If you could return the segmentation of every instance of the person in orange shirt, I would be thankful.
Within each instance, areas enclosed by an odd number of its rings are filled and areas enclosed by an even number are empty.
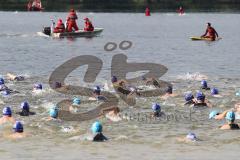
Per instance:
[[[88,18],[83,19],[85,20],[85,24],[84,31],[94,31],[94,27],[91,22]]]
[[[74,28],[75,31],[79,30],[77,25],[76,21],[78,18],[76,13],[74,9],[71,9],[69,14],[67,18],[67,30],[68,32],[72,32],[72,28]]]
[[[65,32],[65,27],[63,21],[62,23],[62,19],[59,19],[57,23],[56,27],[55,27],[53,32],[56,33],[61,33]]]

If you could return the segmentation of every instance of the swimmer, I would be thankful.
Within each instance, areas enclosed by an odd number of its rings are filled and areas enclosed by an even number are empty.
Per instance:
[[[180,142],[186,142],[186,143],[199,141],[199,139],[197,138],[195,133],[190,133],[192,132],[188,133],[185,137],[183,137],[176,139]]]
[[[238,91],[237,91],[235,95],[238,96],[240,96],[240,90]]]
[[[216,88],[212,88],[211,91],[211,95],[214,97],[219,97],[219,98],[223,96],[219,95],[219,90]]]
[[[57,106],[54,106],[50,108],[49,113],[49,117],[43,119],[47,120],[45,121],[49,121],[56,120],[60,121],[62,120],[58,119],[58,114],[59,110]]]
[[[125,85],[128,83],[124,80],[117,80],[117,78],[118,77],[114,76],[112,78],[113,87],[119,92],[128,97],[129,96],[133,95],[135,92],[137,95],[141,95],[140,94],[137,90],[137,89],[133,87],[129,87],[129,88]]]
[[[202,92],[198,91],[196,94],[195,105],[194,103],[193,107],[202,107],[207,106],[208,107],[212,107],[212,104],[206,99],[204,94]]]
[[[121,116],[120,115],[120,111],[119,107],[113,107],[113,108],[106,110],[103,111],[108,113],[105,114],[105,116],[106,118],[112,121],[117,122],[122,120]]]
[[[10,107],[4,107],[2,113],[3,113],[3,117],[1,118],[0,119],[0,125],[5,124],[3,123],[8,123],[9,122],[13,124],[15,123],[15,120],[12,116],[12,112]]]
[[[107,98],[101,95],[101,88],[98,86],[97,85],[94,89],[93,93],[93,97],[89,98],[89,100],[99,100],[102,101],[100,100],[104,101],[108,99]]]
[[[2,91],[9,90],[9,89],[5,84],[5,82],[3,78],[0,78],[0,91]]]
[[[36,115],[35,114],[35,112],[31,112],[30,110],[30,106],[28,102],[26,101],[25,101],[21,103],[20,107],[22,110],[23,111],[16,113],[22,116]]]
[[[211,112],[210,111],[209,118],[210,119],[221,120],[225,118],[227,113],[231,111],[233,111],[235,114],[235,119],[240,119],[240,103],[236,103],[234,108],[233,108],[229,110],[225,110],[224,112],[220,113],[220,112],[215,110]]]
[[[13,127],[13,131],[14,133],[8,136],[8,138],[13,139],[20,139],[26,137],[26,133],[25,135],[24,130],[22,123],[20,121],[16,121],[16,122]]]
[[[168,89],[167,87],[165,95],[161,96],[162,97],[160,98],[165,100],[170,97],[174,97],[178,95],[173,93],[173,89],[172,86],[168,86]]]
[[[142,75],[142,80],[145,84],[146,85],[152,85],[157,88],[160,88],[160,85],[158,81],[154,78],[147,78],[143,76]]]
[[[235,113],[233,111],[229,111],[228,113],[227,111],[226,117],[225,117],[227,121],[227,124],[224,124],[224,125],[220,127],[220,129],[227,130],[232,130],[239,129],[239,125],[235,123],[234,124],[235,118]]]
[[[77,107],[79,107],[81,103],[81,102],[80,98],[76,97],[74,99],[73,97],[72,105],[70,105],[69,110],[71,112],[77,112],[78,111]]]
[[[153,117],[159,117],[165,114],[161,111],[161,106],[159,104],[155,103],[152,105],[153,114],[152,112],[151,115]]]
[[[43,88],[42,84],[38,83],[36,84],[34,84],[33,91],[33,92],[36,91],[41,91]]]
[[[54,84],[54,88],[57,89],[62,87],[62,84],[59,82],[55,82]]]
[[[7,75],[6,75],[8,80],[13,81],[23,81],[25,79],[24,76],[11,74],[12,73],[7,73]]]
[[[92,138],[88,140],[96,141],[94,142],[100,142],[108,140],[102,133],[102,124],[99,122],[97,121],[93,123],[91,128],[92,134]]]
[[[0,85],[5,84],[5,82],[3,78],[0,78]]]
[[[210,90],[210,89],[207,84],[207,81],[206,80],[202,80],[201,83],[201,89],[206,90]]]
[[[187,93],[185,96],[185,101],[186,101],[184,105],[191,105],[195,104],[194,97],[192,94],[193,93]]]

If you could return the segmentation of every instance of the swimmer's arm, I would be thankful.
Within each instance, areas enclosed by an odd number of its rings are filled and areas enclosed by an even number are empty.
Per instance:
[[[212,108],[213,107],[212,103],[208,100],[206,98],[205,102],[209,108]]]
[[[225,112],[224,110],[224,112],[220,114],[215,116],[216,121],[217,120],[221,120],[224,119],[228,111],[227,109]]]
[[[229,125],[226,124],[222,126],[221,125],[220,129],[225,130],[230,129]]]

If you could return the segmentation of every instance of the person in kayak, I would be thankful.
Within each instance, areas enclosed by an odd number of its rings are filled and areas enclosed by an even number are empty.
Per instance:
[[[7,73],[7,75],[6,75],[8,80],[13,81],[23,81],[25,79],[24,76],[20,75],[15,75],[11,73]]]
[[[146,7],[145,12],[145,16],[151,16],[149,7]]]
[[[91,21],[87,18],[83,19],[85,20],[85,24],[84,31],[94,31],[94,26],[93,26]]]
[[[216,31],[211,25],[212,24],[208,22],[207,24],[207,28],[205,34],[204,34],[200,37],[205,38],[210,38],[213,42],[216,38],[217,36],[218,38],[218,33]]]
[[[53,33],[61,33],[65,32],[65,26],[63,22],[62,23],[62,19],[59,19],[55,28],[54,29]]]
[[[229,111],[228,113],[227,111],[226,117],[225,117],[227,121],[227,124],[224,124],[224,125],[219,128],[221,129],[228,130],[232,130],[239,129],[239,125],[235,123],[234,124],[235,118],[235,113],[233,111]]]
[[[12,111],[10,107],[8,106],[6,107],[4,107],[2,112],[3,116],[4,117],[0,118],[0,125],[5,124],[3,123],[8,123],[9,122],[13,124],[14,122],[15,124],[15,120],[12,116]]]
[[[76,21],[78,18],[78,17],[74,9],[71,9],[67,18],[67,27],[66,27],[68,32],[72,32],[72,29],[73,27],[76,32],[78,29],[78,27]]]

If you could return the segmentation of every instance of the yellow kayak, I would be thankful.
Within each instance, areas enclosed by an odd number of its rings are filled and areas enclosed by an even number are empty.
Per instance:
[[[190,37],[190,39],[194,41],[203,40],[208,41],[212,41],[212,39],[210,38],[199,37],[195,36],[196,37]],[[221,39],[223,38],[218,37],[214,40],[216,41]]]

